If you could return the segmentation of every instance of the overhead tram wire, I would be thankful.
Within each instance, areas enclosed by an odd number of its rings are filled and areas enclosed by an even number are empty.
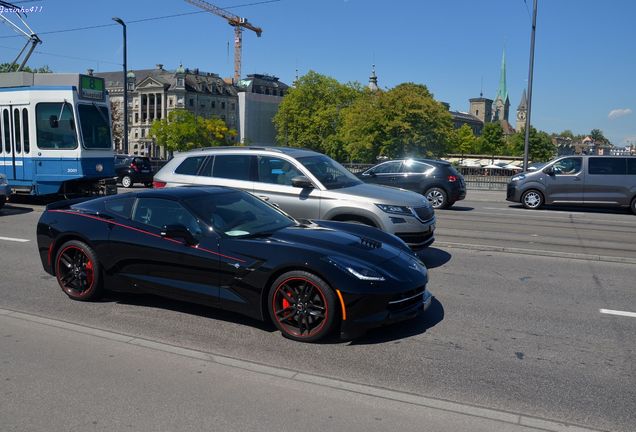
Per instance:
[[[74,60],[77,60],[93,62],[98,64],[101,63],[105,63],[122,66],[121,64],[115,62],[97,59],[91,58],[87,58],[70,56],[56,53],[52,53],[39,50],[35,50],[34,53],[35,54],[52,56]],[[14,50],[15,47],[11,47],[0,45],[0,49]]]
[[[107,24],[95,25],[75,28],[38,32],[38,35],[56,34],[63,33],[109,27],[118,26],[116,23],[111,23]],[[126,21],[127,24],[131,24],[152,21],[173,18],[191,15],[208,13],[205,11],[195,11],[193,12],[188,12],[176,14],[154,17],[152,17]],[[224,8],[226,10],[258,5],[279,2],[283,0],[264,0],[262,1],[238,5]],[[0,36],[0,39],[5,39],[19,37],[19,35],[13,35],[9,36]]]

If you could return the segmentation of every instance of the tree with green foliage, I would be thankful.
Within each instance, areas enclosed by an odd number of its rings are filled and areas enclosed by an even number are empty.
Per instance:
[[[47,64],[43,66],[38,68],[33,69],[26,65],[23,69],[24,72],[43,73],[52,73],[52,71]],[[11,69],[11,63],[2,63],[0,66],[0,73],[9,72],[14,72],[18,70],[19,65],[15,64]]]
[[[592,129],[590,133],[590,138],[596,143],[608,144],[609,140],[604,136],[603,132],[599,129]]]
[[[432,95],[424,85],[409,83],[403,83],[387,91],[372,92],[367,91],[350,106],[343,109],[342,126],[338,132],[338,141],[344,143],[346,152],[350,159],[361,162],[375,162],[379,156],[394,158],[408,156],[442,156],[447,150],[448,142],[452,132],[451,116],[442,104],[434,100]]]
[[[310,70],[308,73],[297,80],[294,88],[289,89],[274,118],[274,122],[277,132],[277,140],[279,144],[310,149],[325,153],[336,158],[342,158],[342,146],[337,142],[336,135],[339,127],[343,109],[352,104],[363,92],[360,84],[342,84],[334,79]]]
[[[472,128],[468,124],[464,124],[459,128],[453,130],[450,136],[449,147],[449,152],[463,155],[466,154],[477,153],[478,151],[477,147],[478,141],[473,132]]]
[[[497,121],[492,123],[487,123],[484,125],[480,139],[480,151],[482,154],[495,155],[503,155],[505,148],[505,141],[502,126]]]
[[[198,147],[215,146],[227,144],[230,142],[231,138],[237,135],[236,131],[228,128],[223,120],[216,118],[205,118],[198,116],[184,109],[177,109],[169,113],[167,119],[155,120],[152,124],[149,133],[156,141],[160,146],[164,146],[169,151],[184,151]]]
[[[529,133],[529,153],[528,157],[531,162],[543,162],[551,160],[556,154],[556,148],[552,141],[551,135],[543,131],[538,131],[533,127],[531,127]],[[525,149],[525,131],[521,130],[507,138],[506,145],[512,156],[523,156]]]

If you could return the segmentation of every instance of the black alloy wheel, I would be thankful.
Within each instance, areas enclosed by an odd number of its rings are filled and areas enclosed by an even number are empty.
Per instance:
[[[131,177],[129,176],[125,176],[121,178],[121,183],[124,188],[129,188],[133,186],[133,181]]]
[[[292,271],[282,275],[272,284],[269,294],[269,311],[274,323],[284,336],[297,341],[314,342],[326,336],[333,330],[336,319],[336,304],[335,295],[331,288],[321,279],[310,273],[302,271]]]
[[[448,201],[447,193],[442,188],[434,187],[427,190],[424,194],[434,209],[443,209],[449,206]]]
[[[634,197],[631,202],[631,209],[632,213],[636,215],[636,197]]]
[[[55,263],[55,272],[58,283],[66,295],[72,299],[83,301],[95,300],[100,296],[102,292],[100,267],[95,253],[89,246],[82,242],[73,240],[65,243],[61,246],[56,256]]]

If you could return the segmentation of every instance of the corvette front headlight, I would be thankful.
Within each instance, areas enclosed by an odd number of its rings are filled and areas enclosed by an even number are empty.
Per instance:
[[[343,271],[352,275],[361,280],[370,281],[383,281],[386,279],[380,273],[360,263],[340,257],[330,257],[326,259],[333,265]]]

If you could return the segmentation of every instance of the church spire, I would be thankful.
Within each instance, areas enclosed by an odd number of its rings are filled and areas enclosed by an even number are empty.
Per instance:
[[[508,99],[508,92],[506,82],[506,73],[505,52],[504,48],[502,56],[501,68],[499,84],[495,100],[501,99],[505,104]]]
[[[376,73],[375,68],[375,64],[373,64],[372,67],[372,72],[370,77],[369,78],[368,88],[372,91],[376,91],[379,90],[377,83],[378,82]]]
[[[524,88],[522,95],[521,100],[518,106],[518,110],[527,110],[527,98],[526,91]]]

